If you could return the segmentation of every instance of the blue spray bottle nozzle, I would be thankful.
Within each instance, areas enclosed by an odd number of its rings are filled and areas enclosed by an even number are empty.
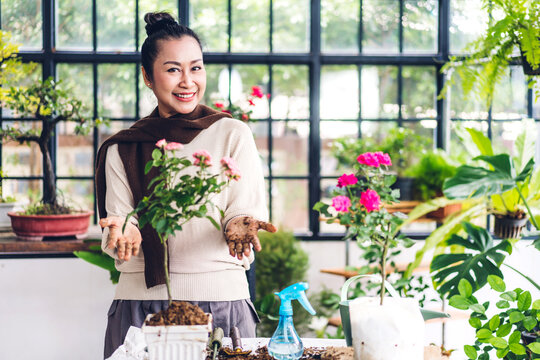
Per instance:
[[[305,293],[305,292],[309,287],[306,282],[302,282],[291,285],[280,292],[275,293],[281,300],[281,304],[279,314],[282,315],[292,315],[293,313],[291,302],[293,300],[298,300],[303,307],[312,315],[316,313],[315,311],[309,302]]]

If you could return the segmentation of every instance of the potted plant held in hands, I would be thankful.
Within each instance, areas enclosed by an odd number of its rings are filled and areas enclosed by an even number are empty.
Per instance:
[[[423,320],[417,303],[411,298],[384,297],[386,288],[393,289],[387,285],[386,275],[388,250],[401,244],[410,245],[412,241],[396,231],[403,220],[397,213],[389,213],[382,205],[396,203],[400,191],[390,189],[396,178],[386,173],[392,162],[388,154],[380,152],[372,153],[368,152],[358,156],[354,174],[344,174],[339,178],[331,205],[320,201],[313,207],[327,218],[328,223],[338,222],[347,227],[345,239],[354,239],[360,243],[369,242],[380,249],[379,269],[381,282],[379,298],[368,297],[356,299],[341,305],[348,305],[350,314],[352,341],[357,358],[384,359],[418,359],[423,357]],[[342,322],[346,328],[346,320],[342,314]],[[385,334],[384,339],[377,334]],[[334,215],[329,211],[333,209]]]
[[[152,152],[152,159],[146,165],[144,173],[148,174],[152,168],[157,168],[159,174],[148,183],[152,191],[149,196],[144,197],[133,211],[126,216],[125,227],[129,218],[134,215],[139,215],[139,228],[148,224],[155,229],[163,245],[165,279],[168,297],[169,308],[160,313],[148,315],[143,328],[148,346],[150,359],[170,359],[173,354],[187,360],[204,359],[208,334],[211,330],[211,316],[203,313],[198,307],[193,307],[188,303],[172,301],[168,263],[168,238],[178,231],[182,231],[182,226],[195,217],[208,219],[216,228],[220,229],[218,222],[210,215],[209,210],[213,207],[212,196],[222,191],[230,182],[240,179],[240,173],[234,161],[230,158],[221,159],[221,173],[214,173],[210,171],[212,167],[211,158],[208,152],[204,150],[193,153],[193,161],[185,157],[176,157],[173,151],[182,149],[183,145],[163,139],[156,143],[157,148]],[[181,323],[185,311],[194,314],[189,323]],[[218,209],[222,217],[223,211]]]
[[[49,142],[56,129],[56,125],[62,121],[70,121],[75,123],[75,133],[80,135],[87,134],[92,127],[101,123],[101,119],[95,120],[85,115],[85,110],[81,101],[70,97],[67,91],[60,87],[60,83],[50,78],[44,81],[40,81],[25,88],[18,88],[12,87],[2,95],[2,106],[10,109],[19,116],[36,119],[41,122],[41,129],[37,131],[24,128],[15,123],[6,123],[0,131],[0,137],[5,140],[17,141],[22,144],[33,142],[37,143],[42,154],[44,163],[43,176],[43,196],[40,203],[29,206],[26,210],[16,213],[10,213],[13,231],[22,240],[41,240],[46,236],[71,236],[84,237],[87,232],[92,211],[80,211],[61,203],[57,195],[57,189]]]

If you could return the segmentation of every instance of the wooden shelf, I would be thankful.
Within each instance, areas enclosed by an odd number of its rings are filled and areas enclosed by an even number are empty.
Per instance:
[[[321,269],[320,272],[323,273],[331,274],[346,277],[344,278],[348,279],[352,277],[358,275],[358,272],[353,270],[347,270],[343,268],[327,268],[325,269]],[[420,266],[413,270],[414,273],[429,273],[429,265],[425,264]],[[398,271],[403,271],[407,269],[408,264],[397,264]],[[387,266],[387,273],[389,274],[393,272],[393,268]]]

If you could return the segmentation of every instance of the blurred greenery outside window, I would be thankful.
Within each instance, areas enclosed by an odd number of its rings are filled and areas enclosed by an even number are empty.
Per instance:
[[[151,112],[157,104],[153,94],[143,83],[137,53],[145,37],[143,14],[150,11],[164,10],[185,20],[200,36],[205,54],[207,87],[203,102],[208,105],[218,102],[241,104],[254,84],[272,95],[258,102],[249,125],[253,132],[267,184],[269,210],[276,225],[293,231],[307,239],[319,238],[313,229],[320,226],[320,234],[342,233],[342,228],[315,223],[310,203],[320,199],[341,173],[329,150],[333,140],[342,137],[367,137],[381,142],[390,129],[403,125],[435,140],[441,129],[441,105],[437,101],[438,62],[434,60],[445,46],[451,54],[461,54],[464,44],[481,34],[488,19],[478,0],[450,0],[449,6],[440,8],[437,0],[320,0],[320,22],[312,25],[311,0],[120,0],[114,1],[96,0],[95,20],[92,0],[56,0],[54,10],[49,0],[0,0],[1,29],[13,33],[12,41],[21,44],[21,55],[25,61],[31,59],[42,64],[24,82],[53,75],[77,97],[84,102],[91,113],[111,119],[111,125],[85,137],[76,137],[70,124],[59,124],[57,131],[55,158],[59,189],[83,207],[93,207],[93,161],[97,148],[109,136]],[[524,117],[540,118],[540,104],[533,103],[521,69],[516,67],[510,70],[497,91],[491,113],[475,98],[463,98],[459,82],[452,89],[448,103],[451,151],[460,152],[461,145],[454,129],[460,126],[474,126],[492,137],[497,149],[511,149],[516,133],[514,122]],[[7,178],[3,190],[22,197],[37,197],[42,169],[40,152],[35,148],[5,142],[2,146],[2,169]],[[439,17],[442,10],[448,17],[448,38],[439,44]],[[31,119],[18,119],[2,108],[2,123],[17,121],[24,127],[37,126]],[[320,52],[312,53],[318,46],[312,43],[312,27],[320,40]],[[53,34],[52,43],[43,40],[44,34]],[[314,64],[321,64],[319,73],[312,73]],[[43,24],[54,24],[55,29],[43,29]],[[53,19],[43,20],[50,13]]]

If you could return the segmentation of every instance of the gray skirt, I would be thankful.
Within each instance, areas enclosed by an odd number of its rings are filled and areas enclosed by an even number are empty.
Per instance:
[[[106,330],[104,352],[104,358],[109,358],[117,348],[124,343],[124,339],[130,326],[141,327],[145,318],[148,314],[155,313],[167,308],[167,300],[114,300],[108,312],[108,321]],[[222,327],[227,337],[231,327],[236,326],[239,328],[241,337],[256,337],[256,325],[260,320],[250,299],[245,300],[227,301],[190,301],[191,304],[198,305],[205,312],[212,314],[213,323],[213,327]]]

